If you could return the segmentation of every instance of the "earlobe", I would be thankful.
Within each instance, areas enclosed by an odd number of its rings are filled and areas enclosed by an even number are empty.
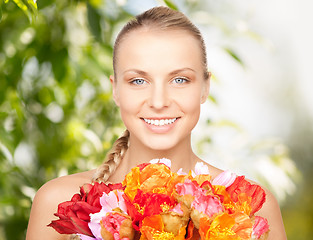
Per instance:
[[[116,80],[115,80],[113,75],[110,76],[110,81],[112,85],[112,91],[113,99],[116,105],[119,106],[119,102],[118,95],[116,87]]]
[[[208,72],[208,79],[203,80],[205,81],[204,83],[203,90],[201,98],[201,104],[203,104],[207,99],[209,95],[210,86],[210,82],[211,74],[212,73]]]

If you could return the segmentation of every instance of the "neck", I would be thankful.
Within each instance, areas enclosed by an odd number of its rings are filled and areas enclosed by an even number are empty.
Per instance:
[[[145,163],[153,159],[167,158],[171,160],[172,164],[171,171],[176,171],[181,168],[187,172],[191,169],[193,169],[195,164],[199,160],[192,150],[191,143],[191,136],[186,137],[185,139],[175,146],[169,149],[164,149],[160,150],[156,149],[152,149],[144,145],[143,145],[141,141],[137,141],[130,136],[129,141],[129,147],[120,165],[121,168],[128,172],[133,167],[141,163]]]

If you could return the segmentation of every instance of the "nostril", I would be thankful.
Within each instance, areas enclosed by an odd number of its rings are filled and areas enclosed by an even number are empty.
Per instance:
[[[169,99],[165,91],[166,90],[157,91],[152,93],[150,99],[149,103],[150,107],[157,108],[155,109],[160,109],[168,106],[170,103]]]

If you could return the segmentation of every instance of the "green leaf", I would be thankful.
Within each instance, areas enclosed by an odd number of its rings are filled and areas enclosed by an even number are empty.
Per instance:
[[[100,40],[101,38],[101,28],[100,24],[101,20],[101,17],[96,10],[91,4],[87,3],[87,14],[89,26],[90,29],[92,34],[94,35],[97,40]]]
[[[34,21],[37,15],[37,3],[32,0],[13,0],[19,8],[23,10],[25,14],[29,17],[30,21]]]
[[[228,48],[224,48],[225,51],[235,60],[241,65],[244,66],[244,64],[240,57],[239,57],[237,53],[235,53],[232,49]]]
[[[210,95],[209,96],[208,98],[212,103],[217,104],[216,98],[214,96]]]
[[[164,0],[164,3],[170,8],[176,10],[178,10],[178,6],[177,8],[176,3],[175,5],[172,1],[168,0]]]

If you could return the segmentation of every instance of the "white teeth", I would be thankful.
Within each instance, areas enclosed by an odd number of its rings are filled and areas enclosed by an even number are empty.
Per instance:
[[[162,120],[154,119],[156,120],[152,119],[145,119],[144,117],[144,121],[149,124],[157,126],[162,126],[174,123],[177,119],[178,118],[168,119],[160,119]]]

